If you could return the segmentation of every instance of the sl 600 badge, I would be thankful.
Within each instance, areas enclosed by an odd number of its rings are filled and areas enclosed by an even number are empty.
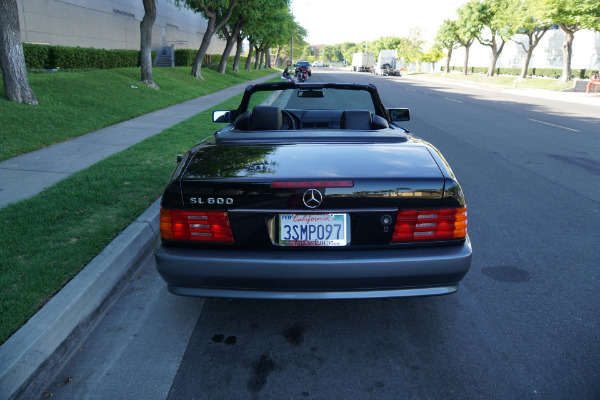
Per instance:
[[[190,204],[213,205],[229,205],[233,204],[233,199],[231,198],[218,198],[210,197],[208,198],[194,197],[189,198]]]

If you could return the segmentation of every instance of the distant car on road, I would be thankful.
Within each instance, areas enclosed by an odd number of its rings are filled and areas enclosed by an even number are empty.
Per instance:
[[[307,61],[298,61],[296,65],[296,68],[304,68],[308,69],[308,76],[311,76],[311,66],[309,62]]]
[[[312,66],[315,67],[322,67],[324,66],[322,61],[315,61]]]
[[[408,109],[385,109],[374,85],[331,83],[301,83],[281,82],[248,86],[237,110],[214,111],[213,121],[229,123],[195,146],[180,161],[162,197],[160,221],[161,238],[155,252],[157,269],[173,294],[206,297],[279,299],[335,299],[441,295],[455,292],[470,266],[472,250],[467,233],[467,212],[465,198],[456,177],[439,151],[430,144],[413,137],[397,124],[410,118]]]

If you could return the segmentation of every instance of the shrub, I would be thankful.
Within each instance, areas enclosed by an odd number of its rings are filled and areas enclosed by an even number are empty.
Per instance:
[[[110,50],[89,48],[58,46],[53,46],[24,43],[23,46],[27,68],[35,69],[50,68],[73,69],[105,69],[129,67],[135,67],[139,66],[140,51],[134,50]],[[154,59],[155,51],[152,56]]]
[[[198,51],[193,49],[175,49],[175,66],[191,66],[194,61]],[[217,69],[222,58],[222,55],[218,54],[206,54],[204,58],[202,68]],[[233,64],[235,56],[229,56],[228,61],[228,65],[230,68]],[[247,57],[240,57],[240,66],[245,65]]]
[[[49,68],[46,64],[48,60],[51,46],[26,43],[23,43],[23,49],[26,63],[26,67],[32,69],[38,69]]]

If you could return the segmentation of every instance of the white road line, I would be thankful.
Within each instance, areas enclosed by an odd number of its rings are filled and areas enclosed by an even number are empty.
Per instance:
[[[543,124],[548,125],[559,128],[576,132],[581,132],[578,130],[574,129],[558,125],[552,124],[547,122],[541,121],[535,119],[529,118],[525,118],[531,121]]]
[[[461,101],[449,98],[443,98],[446,100],[455,102],[460,103],[462,104],[463,102]]]

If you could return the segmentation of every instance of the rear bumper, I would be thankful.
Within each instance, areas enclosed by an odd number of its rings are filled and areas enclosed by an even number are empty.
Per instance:
[[[272,299],[349,299],[437,295],[453,293],[458,289],[458,284],[470,267],[472,252],[469,238],[460,246],[413,249],[350,251],[280,251],[274,252],[256,251],[184,249],[158,246],[155,253],[157,269],[168,285],[169,291],[178,295],[208,297]]]

